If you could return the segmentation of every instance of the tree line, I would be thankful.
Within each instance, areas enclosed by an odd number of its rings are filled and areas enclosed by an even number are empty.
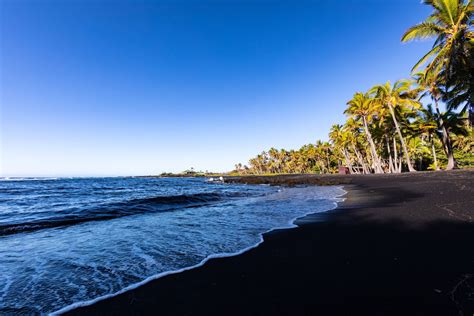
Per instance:
[[[271,149],[263,152],[250,160],[248,165],[237,164],[235,172],[243,174],[290,173],[334,173],[343,165],[352,173],[399,173],[405,171],[452,169],[474,165],[474,134],[473,130],[474,118],[474,37],[472,16],[474,11],[473,0],[423,0],[424,4],[431,6],[433,10],[431,15],[424,21],[408,29],[401,39],[402,43],[418,39],[435,38],[433,46],[413,67],[410,78],[376,85],[366,92],[356,92],[348,102],[345,112],[347,119],[344,124],[333,124],[329,133],[329,141],[320,141],[302,146],[299,150]]]

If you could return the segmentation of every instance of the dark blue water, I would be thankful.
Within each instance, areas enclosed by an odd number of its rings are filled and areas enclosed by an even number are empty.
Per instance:
[[[336,199],[344,192],[337,187],[280,188],[276,187],[210,183],[204,179],[180,178],[159,179],[151,178],[4,179],[0,180],[0,313],[32,314],[50,313],[122,291],[167,273],[200,264],[208,257],[239,253],[262,242],[261,234],[274,228],[291,227],[294,219],[310,213],[324,211],[334,208]]]

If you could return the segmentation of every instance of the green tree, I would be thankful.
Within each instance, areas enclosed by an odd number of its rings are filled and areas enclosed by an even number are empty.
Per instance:
[[[383,171],[380,158],[377,152],[375,144],[373,139],[372,134],[369,129],[369,125],[374,117],[377,113],[377,108],[375,104],[368,94],[357,92],[350,101],[347,102],[348,108],[343,112],[351,116],[356,120],[362,120],[363,126],[367,140],[370,146],[372,159],[374,166],[375,173],[383,173]]]
[[[415,90],[411,89],[412,83],[408,80],[398,80],[392,85],[388,82],[382,85],[376,85],[369,91],[375,95],[375,103],[379,104],[382,107],[388,108],[397,132],[404,153],[407,166],[410,172],[416,171],[413,167],[410,158],[409,152],[402,133],[400,127],[399,123],[395,114],[396,107],[409,109],[421,107],[420,102],[413,98],[418,94]]]
[[[417,39],[435,38],[434,44],[430,51],[421,58],[412,69],[414,73],[425,64],[424,74],[434,79],[440,86],[444,86],[446,99],[449,106],[455,110],[463,102],[469,109],[471,123],[474,119],[473,97],[474,93],[474,37],[472,17],[474,8],[472,0],[424,0],[423,3],[429,5],[433,8],[432,14],[424,21],[408,29],[402,37],[403,43]]]
[[[433,170],[440,170],[439,166],[436,153],[435,142],[435,136],[438,129],[438,122],[437,115],[432,108],[430,104],[427,109],[421,109],[420,114],[417,118],[414,123],[414,128],[420,131],[421,135],[426,137],[431,147],[431,151],[433,158]]]

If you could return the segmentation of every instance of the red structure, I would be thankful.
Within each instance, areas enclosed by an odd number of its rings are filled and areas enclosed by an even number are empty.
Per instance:
[[[350,174],[349,168],[348,167],[340,166],[339,169],[339,174]]]

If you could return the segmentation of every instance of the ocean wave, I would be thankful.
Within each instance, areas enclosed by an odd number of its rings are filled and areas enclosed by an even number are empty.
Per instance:
[[[182,271],[203,263],[210,258],[238,254],[257,245],[262,241],[261,234],[269,229],[293,227],[290,220],[308,213],[325,211],[334,207],[334,197],[342,193],[338,188],[328,187],[281,188],[275,187],[220,184],[208,184],[202,180],[186,179],[157,180],[153,179],[78,179],[67,184],[70,190],[61,190],[65,183],[52,181],[47,185],[35,183],[11,184],[3,188],[33,188],[33,193],[0,196],[8,200],[0,206],[3,211],[0,217],[0,228],[6,236],[0,237],[0,297],[0,314],[47,314],[55,311],[61,313],[70,309],[121,293],[161,276]],[[102,190],[110,187],[134,189],[115,196],[111,190]]]
[[[79,308],[89,306],[101,301],[126,293],[151,282],[169,275],[177,274],[203,266],[210,260],[218,258],[223,258],[237,256],[257,247],[264,242],[264,235],[276,230],[283,229],[289,229],[297,227],[296,220],[315,213],[315,211],[311,210],[292,218],[282,225],[272,227],[262,232],[258,233],[258,240],[254,243],[248,246],[238,250],[230,252],[219,252],[210,254],[203,259],[199,263],[178,269],[165,271],[147,277],[142,281],[129,285],[114,293],[111,293],[88,300],[76,302],[61,308],[50,313],[49,315],[54,316],[61,315]],[[332,203],[332,205],[318,212],[327,212],[333,210],[338,207],[338,202],[342,202],[346,199],[343,196],[348,193],[341,187],[337,187],[340,191],[329,199]]]
[[[121,217],[146,213],[173,211],[184,208],[206,206],[223,200],[226,198],[240,197],[246,195],[241,193],[235,192],[223,193],[210,192],[206,193],[202,193],[167,196],[161,196],[142,198],[137,198],[121,202],[116,202],[92,207],[84,209],[71,209],[60,212],[55,216],[38,220],[34,220],[23,222],[0,224],[0,236],[33,231],[49,228],[53,228],[73,225],[93,221],[109,220]],[[64,216],[60,213],[68,213]]]

